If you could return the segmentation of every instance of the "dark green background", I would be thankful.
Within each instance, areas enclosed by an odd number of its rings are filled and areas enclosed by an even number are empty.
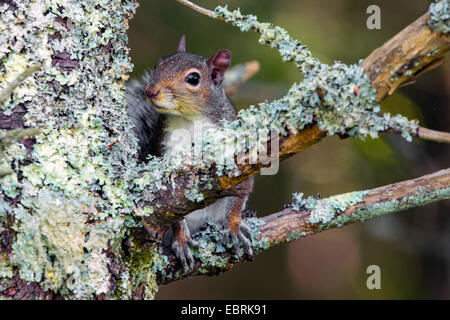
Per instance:
[[[161,286],[157,299],[256,299],[353,298],[450,298],[450,237],[449,200],[439,203],[327,232],[274,248],[256,258],[253,263],[243,263],[219,277],[198,277]],[[415,140],[411,144],[394,135],[383,135],[381,139],[363,141],[331,137],[282,163],[279,173],[274,176],[256,176],[256,187],[249,204],[261,216],[278,211],[291,200],[291,192],[304,192],[307,196],[320,193],[322,197],[357,190],[361,190],[412,178],[448,167],[450,146]],[[227,1],[195,1],[211,10],[217,5],[229,4],[230,9],[240,7],[243,13],[256,14],[261,21],[272,22],[287,29],[291,35],[306,44],[322,62],[331,63],[337,59],[349,64],[357,62],[427,11],[429,1],[301,0],[231,0]],[[238,108],[281,97],[294,81],[301,81],[301,75],[292,64],[283,63],[275,50],[259,45],[256,33],[242,33],[230,25],[205,17],[171,0],[157,1],[141,1],[136,15],[130,22],[129,36],[132,60],[135,66],[133,76],[139,76],[145,68],[153,67],[159,57],[174,53],[181,34],[186,34],[188,51],[207,56],[222,48],[231,49],[234,63],[257,59],[261,65],[260,73],[243,86],[232,99]],[[449,91],[450,83],[450,67],[447,63],[421,77],[416,84],[401,89],[382,103],[382,110],[419,119],[423,126],[438,130],[450,131]],[[381,267],[382,290],[369,291],[366,286],[366,268],[373,263]],[[375,3],[381,7],[381,30],[367,30],[366,25],[366,7]]]

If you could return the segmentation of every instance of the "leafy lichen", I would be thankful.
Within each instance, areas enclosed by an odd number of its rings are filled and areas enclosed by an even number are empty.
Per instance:
[[[12,9],[6,4],[0,5],[0,93],[21,73],[32,65],[41,64],[41,69],[18,85],[1,107],[4,114],[9,114],[16,105],[26,104],[25,125],[41,129],[32,153],[27,155],[22,144],[15,143],[7,151],[2,163],[14,163],[21,172],[20,180],[15,172],[3,179],[1,189],[9,198],[22,197],[17,207],[1,205],[2,214],[14,217],[16,233],[10,265],[18,268],[20,277],[27,281],[40,281],[43,290],[51,290],[67,298],[90,298],[103,294],[111,297],[109,260],[105,253],[107,249],[117,250],[129,222],[128,216],[132,213],[134,200],[127,181],[136,176],[135,166],[123,167],[123,158],[132,164],[136,150],[136,140],[131,133],[131,124],[126,115],[123,82],[131,68],[126,41],[127,20],[135,10],[134,1],[98,1],[85,3],[49,0],[37,1],[18,1]],[[19,161],[25,159],[31,164],[23,165]],[[119,140],[120,148],[111,145]]]
[[[369,192],[367,191],[358,191],[334,196],[324,199],[316,199],[311,196],[305,199],[303,197],[303,193],[294,193],[293,198],[294,202],[289,205],[294,209],[298,211],[303,208],[304,208],[310,211],[309,220],[310,223],[315,224],[320,223],[321,225],[325,225],[331,221],[337,215],[350,207],[363,201],[363,196]]]
[[[450,4],[448,0],[440,0],[442,1],[437,1],[431,4],[429,8],[429,12],[430,18],[429,16],[428,24],[430,28],[436,31],[446,34],[450,32]]]

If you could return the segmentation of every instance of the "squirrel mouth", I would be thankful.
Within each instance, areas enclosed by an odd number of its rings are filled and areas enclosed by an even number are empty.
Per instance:
[[[161,97],[157,97],[159,98],[150,98],[150,100],[154,106],[158,109],[165,110],[172,110],[179,109],[177,108],[179,107],[169,100],[165,99]]]

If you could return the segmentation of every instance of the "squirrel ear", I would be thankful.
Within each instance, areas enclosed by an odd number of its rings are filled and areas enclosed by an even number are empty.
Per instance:
[[[180,53],[180,52],[184,52],[186,51],[185,46],[185,35],[183,35],[180,40],[178,46],[177,52]]]
[[[225,72],[228,68],[231,62],[231,53],[228,49],[223,49],[218,51],[208,59],[208,64],[211,68],[211,78],[215,84],[219,84],[222,80]]]

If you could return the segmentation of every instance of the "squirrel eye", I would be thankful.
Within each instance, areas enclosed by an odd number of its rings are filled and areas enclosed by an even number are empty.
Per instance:
[[[199,84],[200,78],[200,77],[199,73],[195,72],[191,72],[186,78],[185,81],[191,85],[195,86]]]

